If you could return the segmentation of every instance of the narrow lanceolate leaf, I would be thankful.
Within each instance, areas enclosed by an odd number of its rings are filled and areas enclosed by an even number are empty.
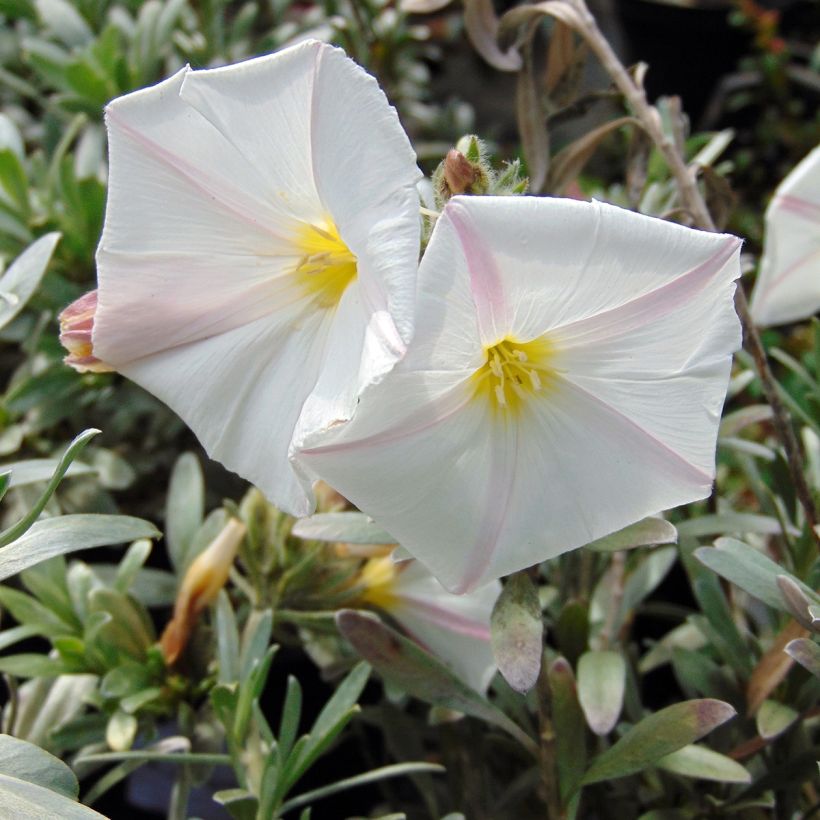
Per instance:
[[[676,527],[666,520],[656,517],[648,517],[621,530],[587,544],[585,548],[600,552],[609,552],[649,545],[676,543],[678,535]]]
[[[778,575],[776,581],[786,608],[801,625],[809,629],[813,629],[815,619],[812,613],[812,606],[816,604],[805,593],[798,582],[788,575]]]
[[[37,288],[44,274],[61,234],[57,233],[49,233],[39,239],[26,249],[12,264],[0,279],[0,328],[4,327],[21,311]]]
[[[556,755],[556,765],[562,802],[566,802],[578,784],[585,770],[587,758],[584,716],[580,703],[571,666],[565,658],[559,657],[551,665],[548,672],[551,695],[551,717],[555,733]]]
[[[657,765],[664,770],[687,777],[706,780],[731,783],[750,783],[752,778],[748,770],[733,759],[703,746],[689,745],[658,760]]]
[[[540,669],[543,651],[543,624],[537,590],[529,577],[521,571],[508,579],[493,609],[490,622],[492,648],[499,670],[512,688],[519,692],[526,692],[536,683]]]
[[[608,734],[614,727],[622,710],[626,678],[626,665],[622,655],[614,651],[590,651],[581,656],[578,662],[578,697],[588,725],[592,731],[601,736]]]
[[[200,465],[195,455],[191,453],[184,453],[176,460],[171,477],[165,514],[166,528],[166,539],[170,558],[175,568],[181,570],[187,565],[187,552],[194,535],[202,523],[204,516],[204,481]]]
[[[693,743],[735,715],[735,708],[724,702],[711,699],[700,699],[675,704],[649,716],[633,727],[616,743],[593,761],[582,781],[584,785],[627,776],[656,764],[659,759]]]
[[[756,716],[756,725],[758,733],[763,739],[770,740],[781,734],[792,725],[799,717],[799,713],[790,706],[773,700],[766,700],[761,705]]]
[[[785,648],[787,654],[816,677],[820,678],[820,647],[812,640],[808,638],[800,638],[791,641]]]
[[[20,537],[27,531],[40,515],[72,463],[90,440],[101,431],[92,428],[84,431],[74,438],[58,462],[51,479],[34,505],[23,518],[16,523],[0,533],[0,547],[7,545]]]
[[[48,784],[48,788],[74,800],[78,799],[79,787],[77,778],[69,767],[58,758],[36,745],[6,734],[0,734],[0,774],[6,775],[37,784]]]
[[[366,514],[354,512],[338,512],[336,513],[320,513],[298,520],[292,528],[292,534],[307,540],[313,540],[359,544],[393,544],[397,541],[379,526]]]
[[[55,556],[83,549],[120,544],[143,538],[157,538],[160,534],[150,522],[129,516],[93,514],[73,514],[38,521],[23,535],[0,551],[0,580],[13,576],[25,569]]]
[[[713,547],[701,547],[694,552],[699,561],[724,578],[773,608],[789,612],[777,582],[778,576],[785,574],[783,568],[754,548],[736,539],[726,537],[718,539]],[[814,592],[797,579],[791,578],[812,602],[820,600]]]
[[[364,659],[387,681],[403,691],[428,703],[465,713],[486,721],[508,732],[533,754],[537,756],[537,748],[532,739],[501,711],[464,683],[439,661],[414,643],[383,624],[373,615],[353,610],[340,610],[336,616],[336,623],[341,633]]]
[[[49,481],[60,463],[58,459],[29,459],[13,463],[3,465],[0,470],[10,472],[9,488],[15,488],[42,481]],[[65,473],[65,477],[93,474],[96,469],[88,465],[75,462],[71,464]]]

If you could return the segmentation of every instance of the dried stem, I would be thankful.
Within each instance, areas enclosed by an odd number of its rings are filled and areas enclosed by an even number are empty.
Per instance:
[[[664,158],[676,182],[683,206],[698,227],[710,231],[717,229],[697,185],[695,173],[689,169],[679,149],[664,131],[658,111],[648,102],[644,90],[629,74],[598,27],[584,0],[567,0],[577,16],[579,31],[625,98]],[[738,286],[735,299],[737,312],[743,328],[745,344],[752,354],[766,399],[772,409],[775,429],[784,449],[796,494],[804,511],[806,521],[816,543],[820,546],[820,535],[817,531],[818,515],[812,495],[806,480],[803,460],[787,409],[783,405],[759,334],[750,315],[747,299],[742,287]]]

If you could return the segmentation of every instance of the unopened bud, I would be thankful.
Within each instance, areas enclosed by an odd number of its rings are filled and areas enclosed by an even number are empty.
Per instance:
[[[176,598],[173,617],[166,627],[160,640],[160,646],[167,664],[172,665],[185,647],[200,613],[213,602],[226,582],[235,557],[246,531],[245,525],[237,519],[232,518],[207,548],[196,557],[186,572]]]
[[[469,191],[477,180],[479,175],[477,170],[464,155],[455,149],[451,149],[447,154],[444,161],[443,172],[444,179],[451,195],[461,194]]]
[[[60,327],[59,341],[68,352],[64,362],[79,372],[110,372],[114,370],[94,355],[92,337],[97,306],[97,290],[93,290],[73,302],[63,310],[59,317]]]

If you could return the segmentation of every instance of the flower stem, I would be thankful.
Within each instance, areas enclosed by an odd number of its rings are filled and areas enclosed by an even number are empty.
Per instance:
[[[540,761],[543,791],[547,811],[546,816],[547,820],[562,820],[565,816],[561,806],[557,769],[556,748],[556,736],[552,718],[552,692],[548,674],[549,664],[544,656],[536,687],[538,704]]]
[[[648,102],[644,89],[629,74],[602,33],[584,0],[567,0],[574,10],[580,25],[578,30],[624,97],[649,136],[663,156],[677,185],[683,206],[697,226],[708,231],[716,231],[716,226],[697,185],[695,174],[688,168],[679,148],[663,129],[658,111]],[[806,522],[816,544],[820,547],[820,535],[816,529],[819,521],[816,506],[805,476],[806,471],[789,414],[778,394],[777,384],[771,371],[762,341],[749,312],[749,306],[741,284],[736,288],[735,305],[742,325],[745,345],[752,354],[765,397],[772,409],[775,429],[783,447],[797,497],[804,511]]]

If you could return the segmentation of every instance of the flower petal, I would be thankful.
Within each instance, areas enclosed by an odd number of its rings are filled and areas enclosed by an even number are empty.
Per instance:
[[[485,198],[454,198],[439,219],[419,272],[417,333],[404,360],[380,382],[364,390],[352,420],[344,428],[319,431],[302,439],[296,456],[384,527],[449,589],[464,593],[496,578],[594,540],[657,511],[707,496],[714,472],[714,444],[732,356],[741,336],[732,298],[739,269],[739,243],[735,238],[694,231],[603,205]],[[503,348],[493,366],[520,375],[514,408],[491,390],[478,389],[474,377],[489,371],[487,347]],[[542,366],[545,380],[521,381],[531,365]],[[560,237],[595,236],[582,250]],[[509,338],[524,341],[520,348],[503,346]],[[540,365],[525,353],[549,356]],[[547,346],[531,344],[546,332]],[[638,247],[629,247],[623,233],[628,232]]]
[[[767,210],[764,252],[751,301],[752,316],[758,324],[765,326],[782,324],[807,318],[820,309],[820,145],[805,157],[779,186]]]
[[[422,565],[414,561],[401,568],[393,588],[396,598],[389,611],[410,634],[443,660],[470,685],[478,691],[485,692],[496,668],[490,641],[490,615],[502,588],[498,582],[488,584],[468,595],[458,596],[446,591]]]

